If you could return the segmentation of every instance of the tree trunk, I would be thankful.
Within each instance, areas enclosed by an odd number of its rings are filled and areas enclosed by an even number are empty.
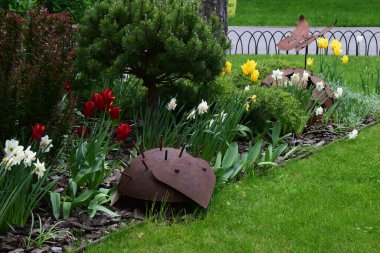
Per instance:
[[[159,98],[158,90],[157,86],[153,84],[154,85],[146,85],[146,86],[148,89],[148,101],[149,105],[153,108],[157,108],[158,106],[158,96]]]
[[[228,28],[227,17],[227,12],[228,0],[202,0],[203,4],[203,14],[207,19],[213,14],[218,15],[221,23],[222,23],[224,30],[224,31],[227,35]]]

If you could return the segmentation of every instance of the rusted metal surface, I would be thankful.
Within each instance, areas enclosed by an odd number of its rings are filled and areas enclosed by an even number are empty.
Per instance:
[[[152,201],[179,202],[194,202],[205,208],[208,206],[215,184],[215,176],[211,168],[207,162],[201,159],[193,157],[182,149],[166,148],[157,148],[142,153],[135,158],[122,174],[118,186],[118,190],[122,195],[134,198]]]
[[[318,33],[313,34],[309,35],[310,31],[310,27],[306,19],[302,14],[299,18],[297,27],[292,31],[291,35],[286,37],[280,41],[277,45],[277,47],[281,50],[288,51],[294,49],[298,51],[304,48],[323,35],[328,32],[333,28],[336,23],[336,22],[331,26],[324,29]]]
[[[282,86],[286,83],[291,81],[292,75],[296,73],[299,74],[300,79],[298,83],[298,87],[307,88],[314,87],[312,97],[315,102],[319,97],[319,104],[324,106],[327,111],[334,103],[334,95],[330,87],[321,79],[319,77],[308,71],[300,68],[287,68],[281,70],[283,73],[281,81],[279,80],[277,84],[275,80],[272,76],[272,73],[266,77],[264,79],[261,84],[263,86],[275,86],[277,85]],[[324,85],[324,90],[318,91],[315,87],[318,82],[322,82]],[[307,82],[302,82],[303,72],[305,71],[309,73],[309,77]]]

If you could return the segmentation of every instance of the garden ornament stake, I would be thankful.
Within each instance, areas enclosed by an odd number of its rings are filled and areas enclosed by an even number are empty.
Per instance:
[[[294,49],[298,52],[301,49],[305,48],[305,70],[306,68],[306,60],[308,52],[308,45],[310,44],[318,38],[322,36],[333,28],[337,22],[337,21],[331,26],[324,29],[318,33],[309,35],[310,31],[310,27],[305,17],[302,14],[299,18],[297,27],[292,31],[291,35],[281,40],[277,45],[280,50],[288,51]]]
[[[136,156],[121,175],[120,181],[118,185],[118,191],[121,195],[143,200],[163,202],[194,202],[205,208],[208,206],[215,184],[216,178],[209,164],[204,160],[192,156],[185,151],[185,145],[180,149],[168,148],[164,148],[161,143],[160,148],[144,151],[140,148],[138,148],[140,155]]]

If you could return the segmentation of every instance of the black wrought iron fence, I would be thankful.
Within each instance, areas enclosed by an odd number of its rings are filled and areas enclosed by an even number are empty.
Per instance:
[[[277,31],[273,32],[269,31],[253,31],[255,32],[245,31],[239,34],[236,30],[230,30],[227,34],[231,42],[231,47],[229,51],[230,54],[294,54],[295,50],[289,51],[280,51],[277,47],[277,43],[285,37],[290,35],[291,31]],[[348,30],[346,31],[331,31],[323,35],[323,37],[328,39],[330,43],[334,39],[339,40],[342,44],[343,53],[349,55],[380,55],[380,32],[374,32],[370,30],[360,31],[359,30],[353,31]],[[318,54],[317,40],[308,46],[308,50],[309,54]],[[326,54],[331,53],[331,49],[327,48]],[[316,31],[310,34],[318,32]]]

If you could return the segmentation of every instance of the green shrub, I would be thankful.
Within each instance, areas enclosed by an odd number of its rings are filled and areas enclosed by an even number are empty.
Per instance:
[[[78,59],[78,66],[81,72],[81,80],[92,81],[98,80],[101,75],[112,77],[124,74],[132,74],[143,80],[143,85],[148,88],[148,97],[151,104],[157,105],[158,95],[157,86],[171,83],[182,78],[193,80],[194,82],[201,83],[213,80],[220,72],[223,66],[225,58],[225,51],[228,47],[227,39],[217,18],[213,18],[209,21],[205,21],[199,14],[200,7],[197,1],[171,0],[104,0],[87,11],[80,28]]]

